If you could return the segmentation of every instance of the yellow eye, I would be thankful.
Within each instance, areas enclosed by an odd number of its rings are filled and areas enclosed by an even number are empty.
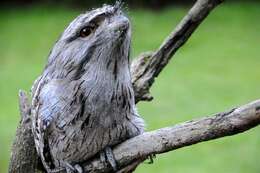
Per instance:
[[[89,36],[92,32],[94,29],[94,28],[90,26],[87,26],[83,28],[80,30],[80,37],[84,37],[82,38]]]

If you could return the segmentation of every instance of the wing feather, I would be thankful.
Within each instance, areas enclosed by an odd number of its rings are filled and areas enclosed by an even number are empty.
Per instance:
[[[50,127],[53,125],[57,125],[63,127],[75,118],[73,113],[68,113],[71,107],[71,103],[75,101],[73,96],[77,94],[80,87],[80,82],[70,82],[70,83],[60,80],[54,80],[44,84],[44,86],[40,87],[40,91],[35,92],[37,99],[34,99],[35,103],[33,103],[33,119],[34,117],[33,125],[33,129],[35,138],[35,142],[37,151],[41,158],[44,166],[48,172],[52,172],[54,170],[61,169],[59,168],[55,168],[54,161],[50,152],[50,148],[48,138],[49,132],[55,130]],[[76,104],[85,104],[79,102]],[[78,107],[82,107],[81,105]]]

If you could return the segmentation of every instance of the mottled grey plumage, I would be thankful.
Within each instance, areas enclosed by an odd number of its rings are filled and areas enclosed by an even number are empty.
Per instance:
[[[131,35],[129,20],[122,13],[118,4],[114,6],[104,6],[81,15],[71,22],[54,46],[49,56],[48,62],[42,74],[36,81],[32,89],[32,96],[33,130],[35,138],[35,142],[37,150],[47,171],[52,173],[56,170],[67,168],[83,161],[87,160],[103,150],[108,146],[112,146],[143,132],[144,125],[142,120],[138,115],[136,111],[129,67],[129,54]],[[91,33],[86,35],[81,33],[83,28],[91,26]]]

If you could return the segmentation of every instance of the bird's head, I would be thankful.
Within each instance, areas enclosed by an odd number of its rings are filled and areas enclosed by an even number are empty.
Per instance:
[[[46,69],[53,72],[56,77],[63,77],[68,76],[72,78],[77,78],[81,76],[89,70],[106,70],[115,73],[116,68],[121,67],[125,67],[129,68],[129,52],[131,39],[130,20],[125,16],[121,10],[121,4],[117,2],[114,6],[106,5],[102,7],[85,13],[80,15],[73,20],[65,30],[51,51]]]

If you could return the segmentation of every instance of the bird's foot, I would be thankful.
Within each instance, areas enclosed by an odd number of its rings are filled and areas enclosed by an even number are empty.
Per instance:
[[[117,167],[116,161],[112,150],[111,147],[106,147],[100,154],[100,160],[105,163],[108,162],[111,167],[112,167],[114,172],[116,172],[118,170]]]
[[[75,164],[74,166],[66,162],[65,161],[66,173],[83,173],[83,169],[82,168],[79,164]]]

